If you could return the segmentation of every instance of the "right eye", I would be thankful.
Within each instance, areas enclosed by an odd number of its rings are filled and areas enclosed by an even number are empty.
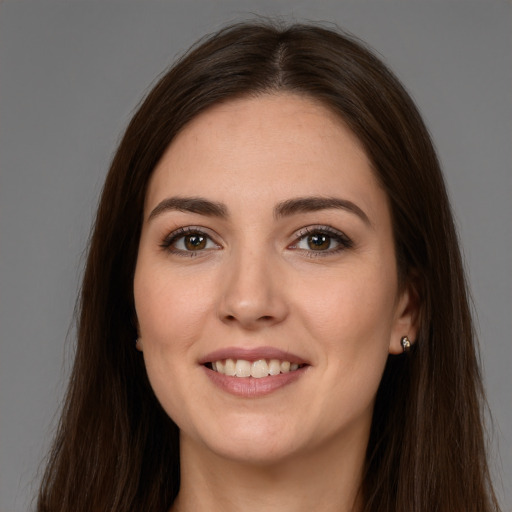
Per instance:
[[[198,229],[190,227],[185,228],[181,228],[169,234],[161,245],[171,253],[190,256],[194,256],[203,251],[215,249],[220,249],[220,246],[214,242],[208,234]]]

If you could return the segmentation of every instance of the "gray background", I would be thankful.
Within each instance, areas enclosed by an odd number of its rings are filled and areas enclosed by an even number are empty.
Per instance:
[[[0,511],[19,512],[28,510],[37,485],[39,464],[51,438],[73,351],[72,315],[91,220],[111,154],[131,113],[156,76],[198,37],[250,13],[335,22],[370,43],[405,83],[423,113],[438,149],[455,209],[477,313],[485,380],[494,421],[491,431],[493,463],[498,491],[507,510],[512,509],[512,319],[512,3],[497,0],[459,1],[252,1],[204,0],[169,2],[59,2],[39,1],[7,1],[0,4],[0,343]]]

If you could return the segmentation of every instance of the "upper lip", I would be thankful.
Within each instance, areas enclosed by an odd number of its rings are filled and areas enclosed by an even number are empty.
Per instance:
[[[203,364],[228,359],[241,359],[253,362],[262,359],[270,360],[271,359],[276,359],[282,361],[287,361],[291,363],[304,364],[308,364],[306,360],[290,352],[269,346],[262,347],[251,348],[235,347],[228,347],[219,349],[211,352],[200,358],[199,364]]]

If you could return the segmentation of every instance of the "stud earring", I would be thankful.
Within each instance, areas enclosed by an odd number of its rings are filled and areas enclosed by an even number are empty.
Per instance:
[[[141,340],[138,336],[138,338],[136,338],[135,343],[135,348],[140,351],[141,349]]]
[[[410,351],[411,347],[411,342],[407,336],[403,336],[401,339],[401,345],[404,353],[406,353]]]

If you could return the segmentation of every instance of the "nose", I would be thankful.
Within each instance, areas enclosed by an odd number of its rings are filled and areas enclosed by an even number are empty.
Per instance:
[[[288,315],[288,303],[286,299],[286,288],[283,281],[283,275],[275,261],[267,254],[257,254],[253,252],[248,252],[242,257],[232,257],[226,272],[222,287],[222,294],[219,303],[219,317],[224,323],[238,326],[247,330],[255,330],[281,323]]]

